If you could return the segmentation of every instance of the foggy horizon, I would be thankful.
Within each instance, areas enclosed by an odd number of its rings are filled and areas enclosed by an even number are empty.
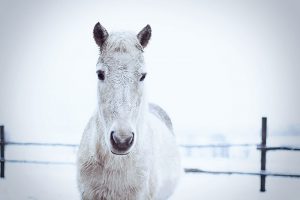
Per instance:
[[[10,138],[19,139],[49,138],[54,137],[79,138],[89,118],[96,106],[96,79],[95,67],[98,56],[98,49],[92,37],[92,30],[95,23],[99,21],[109,32],[116,30],[129,30],[137,33],[147,24],[151,25],[153,34],[144,54],[148,73],[147,80],[149,101],[159,104],[170,114],[176,132],[194,131],[204,134],[221,133],[225,135],[259,135],[262,116],[268,117],[270,134],[291,131],[300,134],[300,67],[300,43],[299,4],[295,1],[280,2],[264,1],[257,1],[205,3],[198,1],[148,3],[144,1],[113,2],[107,3],[100,1],[89,4],[81,2],[75,4],[65,3],[25,2],[3,1],[1,5],[1,72],[0,76],[1,91],[0,118]]]

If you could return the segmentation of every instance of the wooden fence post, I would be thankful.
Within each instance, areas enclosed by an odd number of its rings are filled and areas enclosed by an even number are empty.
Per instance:
[[[262,127],[261,134],[262,132],[261,139],[261,170],[263,173],[266,169],[266,155],[267,149],[266,151],[267,135],[267,119],[268,118],[264,117],[262,119]],[[260,191],[263,192],[265,191],[265,187],[266,175],[261,175],[260,178]]]
[[[4,129],[4,126],[0,126],[0,152],[1,150],[0,159],[0,178],[4,178],[5,174],[5,147]]]

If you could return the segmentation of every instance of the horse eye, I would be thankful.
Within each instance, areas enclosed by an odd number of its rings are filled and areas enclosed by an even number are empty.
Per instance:
[[[97,71],[98,79],[103,81],[105,78],[105,74],[103,70],[99,70]]]
[[[141,76],[140,81],[143,81],[145,78],[147,74],[148,73],[142,73],[142,78]]]

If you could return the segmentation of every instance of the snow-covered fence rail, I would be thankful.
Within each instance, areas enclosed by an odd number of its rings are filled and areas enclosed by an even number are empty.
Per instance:
[[[267,118],[263,116],[262,120],[261,137],[261,143],[259,144],[228,144],[206,145],[193,145],[191,146],[187,145],[183,147],[190,148],[217,148],[221,147],[226,148],[237,146],[235,147],[247,147],[256,146],[257,150],[261,150],[261,156],[260,169],[262,169],[258,172],[254,172],[234,171],[211,171],[192,168],[189,168],[185,169],[185,172],[190,173],[197,173],[220,174],[225,174],[230,175],[234,174],[243,175],[249,175],[260,176],[260,191],[265,193],[266,177],[269,176],[287,177],[294,178],[300,178],[300,174],[280,173],[276,173],[267,171],[266,168],[266,161],[267,151],[281,150],[294,151],[300,151],[300,147],[288,146],[275,146],[271,147],[266,145],[267,143]]]
[[[300,151],[300,147],[288,146],[275,146],[271,147],[266,145],[267,143],[267,118],[263,117],[262,119],[261,140],[261,144],[217,144],[195,145],[180,145],[181,148],[189,149],[198,148],[221,148],[244,147],[255,147],[256,149],[261,151],[260,171],[256,172],[234,171],[216,171],[204,170],[196,168],[185,168],[185,173],[203,173],[212,174],[219,175],[217,174],[234,175],[232,174],[241,175],[260,176],[260,191],[263,192],[265,191],[266,179],[267,176],[273,176],[295,178],[300,178],[300,174],[281,173],[277,173],[271,172],[266,170],[266,156],[267,151],[279,150],[296,151]],[[0,158],[0,177],[4,179],[5,173],[5,163],[13,163],[36,164],[42,164],[49,165],[47,164],[62,165],[74,165],[74,162],[63,162],[47,161],[25,160],[13,160],[5,158],[5,145],[18,146],[32,146],[65,147],[78,148],[78,144],[51,143],[45,143],[23,142],[17,142],[5,141],[4,132],[4,126],[0,126],[0,151],[1,149]]]
[[[278,150],[298,151],[300,151],[300,148],[296,147],[287,146],[269,147],[265,144],[267,144],[267,118],[263,116],[262,120],[261,139],[261,144],[257,146],[257,149],[261,151],[261,172],[263,172],[264,173],[260,175],[260,191],[263,192],[265,191],[265,186],[266,176],[270,174],[266,173],[266,155],[267,151]],[[300,176],[300,174],[285,174],[285,177],[295,177],[299,178]],[[283,173],[282,176],[284,175]]]
[[[247,147],[256,146],[257,150],[261,150],[261,158],[260,167],[261,171],[257,172],[232,171],[210,171],[192,168],[189,168],[185,169],[185,172],[190,173],[198,173],[219,174],[225,174],[230,175],[234,174],[243,175],[251,175],[260,176],[260,191],[263,192],[265,191],[266,179],[267,176],[289,177],[292,178],[300,178],[300,174],[280,173],[276,173],[267,171],[266,168],[266,156],[267,151],[281,150],[294,151],[300,151],[300,147],[288,146],[275,146],[271,147],[266,145],[267,143],[267,118],[263,116],[262,120],[261,139],[261,143],[259,144],[229,144],[207,145],[193,145],[191,146],[187,145],[183,147],[192,148],[217,148],[221,147],[226,148],[237,146],[235,147]]]

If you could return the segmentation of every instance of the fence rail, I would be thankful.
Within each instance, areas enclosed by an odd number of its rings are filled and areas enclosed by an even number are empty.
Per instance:
[[[294,174],[282,173],[278,173],[270,172],[263,170],[259,172],[253,172],[235,171],[215,171],[203,170],[195,168],[186,168],[185,171],[187,173],[202,173],[215,174],[219,174],[234,175],[232,174],[244,175],[263,176],[270,176],[285,177],[296,178],[300,178],[300,174]]]
[[[269,147],[258,145],[257,148],[259,150],[263,150],[263,149],[267,151],[272,150],[280,150],[295,151],[300,151],[300,148],[299,147],[287,146],[273,147]]]
[[[216,171],[204,170],[196,168],[185,168],[185,173],[202,173],[218,175],[219,174],[232,175],[236,174],[239,175],[243,175],[260,176],[260,191],[265,193],[266,177],[268,176],[272,176],[294,178],[300,178],[300,174],[278,173],[270,172],[266,170],[266,157],[268,151],[280,150],[295,151],[300,151],[300,147],[290,146],[266,146],[267,142],[267,118],[263,116],[262,120],[261,139],[261,144],[217,144],[195,145],[189,145],[183,144],[179,147],[189,149],[198,148],[222,148],[245,147],[257,147],[255,148],[261,152],[260,172],[229,171]],[[42,164],[47,165],[51,164],[58,165],[74,165],[76,162],[63,162],[47,161],[25,160],[11,160],[5,158],[5,145],[18,146],[39,146],[62,147],[69,147],[76,148],[80,145],[76,144],[52,143],[19,142],[5,141],[4,130],[4,126],[0,126],[0,151],[1,149],[0,158],[0,177],[4,179],[5,173],[5,163],[13,163],[36,164]]]
[[[5,142],[5,145],[10,145],[25,146],[52,146],[57,147],[55,146],[70,147],[77,147],[80,145],[76,144],[72,144],[56,143],[43,143],[27,142]]]

